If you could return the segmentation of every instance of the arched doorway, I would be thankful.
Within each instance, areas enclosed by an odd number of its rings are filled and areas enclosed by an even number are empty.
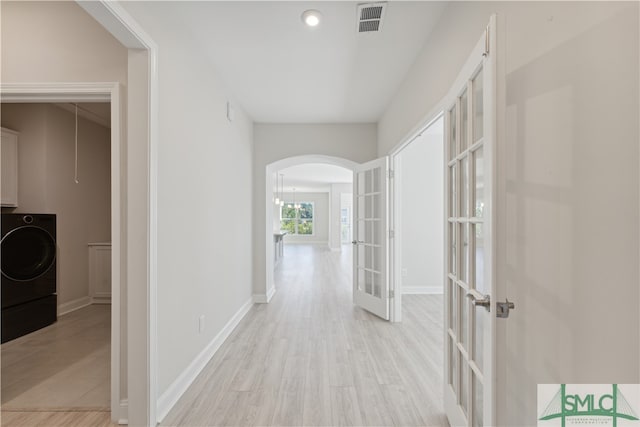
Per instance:
[[[274,269],[274,254],[273,234],[274,212],[273,208],[274,184],[275,177],[278,171],[285,168],[312,163],[334,165],[354,171],[359,164],[350,160],[342,158],[323,155],[305,155],[282,159],[267,165],[265,173],[265,232],[264,243],[266,260],[265,261],[265,287],[263,291],[258,293],[259,296],[256,301],[267,303],[271,299],[275,292]]]

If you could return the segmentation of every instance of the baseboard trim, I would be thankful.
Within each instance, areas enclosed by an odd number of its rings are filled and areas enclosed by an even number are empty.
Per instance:
[[[58,316],[62,316],[82,308],[92,304],[91,298],[88,296],[86,296],[58,305]]]
[[[403,285],[402,290],[402,294],[443,294],[443,288],[440,286],[412,286],[408,287]]]
[[[91,297],[91,303],[94,304],[111,304],[111,295],[109,294],[96,294]]]
[[[328,245],[328,241],[314,241],[308,240],[310,241],[305,241],[299,240],[301,241],[295,240],[297,241],[284,241],[285,245],[296,245],[300,244],[302,245],[306,244],[323,245]]]
[[[262,304],[267,303],[271,302],[270,301],[273,297],[276,291],[275,285],[267,292],[266,296],[265,294],[254,294],[253,297],[253,302],[256,303]]]
[[[276,292],[276,289],[274,285],[267,293],[267,303],[271,301]]]
[[[267,298],[268,297],[264,294],[253,294],[252,297],[253,302],[257,304],[263,304],[268,303]]]
[[[119,413],[117,417],[117,421],[116,421],[118,425],[128,425],[128,399],[122,399],[120,402],[119,409]]]
[[[253,305],[253,299],[248,299],[232,317],[217,335],[213,339],[198,355],[160,397],[157,402],[157,407],[158,421],[162,422],[169,412],[192,383],[246,314],[249,312]]]

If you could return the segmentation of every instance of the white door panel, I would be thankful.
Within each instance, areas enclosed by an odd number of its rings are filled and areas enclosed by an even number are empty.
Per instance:
[[[353,204],[354,219],[353,224],[353,253],[354,265],[353,284],[354,303],[384,319],[389,320],[388,240],[388,158],[384,157],[361,165],[354,171]]]
[[[444,400],[446,413],[452,426],[489,426],[495,424],[495,285],[492,265],[494,257],[493,235],[494,207],[493,190],[496,110],[495,99],[496,77],[496,20],[494,15],[486,31],[478,42],[449,93],[445,102],[446,178],[445,182],[446,206],[445,342],[445,371]]]

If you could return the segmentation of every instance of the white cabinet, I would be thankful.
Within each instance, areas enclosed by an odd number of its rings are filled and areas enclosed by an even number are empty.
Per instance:
[[[18,207],[18,133],[1,127],[0,158],[0,204],[4,207]]]
[[[89,243],[89,295],[93,304],[107,304],[111,303],[111,243]]]

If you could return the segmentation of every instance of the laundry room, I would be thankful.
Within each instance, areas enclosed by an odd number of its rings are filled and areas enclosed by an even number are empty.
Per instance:
[[[109,407],[111,267],[111,120],[109,103],[2,103],[0,119],[2,130],[1,160],[2,252],[2,409],[39,407]],[[46,393],[54,387],[59,393]]]

